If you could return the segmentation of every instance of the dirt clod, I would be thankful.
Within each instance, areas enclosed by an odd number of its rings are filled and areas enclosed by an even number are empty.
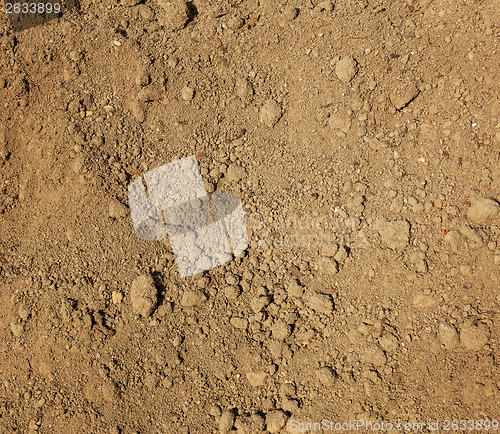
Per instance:
[[[130,290],[130,297],[133,313],[145,317],[151,316],[157,304],[157,290],[152,276],[148,274],[137,276],[133,281]]]
[[[490,331],[488,326],[482,322],[474,318],[468,318],[464,323],[461,328],[460,333],[460,342],[462,346],[469,350],[474,351],[478,351],[489,341]]]
[[[489,198],[479,198],[473,202],[467,212],[467,216],[470,222],[479,226],[485,226],[490,224],[496,221],[500,220],[500,204],[496,200]]]
[[[452,350],[458,346],[460,342],[460,339],[456,328],[449,324],[444,323],[440,323],[437,336],[439,340],[447,350]]]
[[[280,118],[282,114],[282,109],[280,105],[274,100],[268,100],[262,107],[260,111],[260,121],[265,125],[269,127],[273,127],[277,123]]]
[[[159,20],[160,24],[164,26],[169,31],[176,31],[184,28],[187,23],[192,17],[191,9],[186,1],[182,0],[173,0],[169,1],[163,0],[159,0],[160,6],[164,9],[164,14]]]
[[[288,418],[287,417],[285,412],[281,410],[271,410],[266,416],[265,422],[266,424],[266,428],[269,433],[278,433],[285,425]]]
[[[336,63],[335,70],[336,75],[339,80],[345,83],[350,82],[354,77],[358,71],[358,64],[356,60],[351,56],[345,56]]]
[[[201,291],[197,289],[193,290],[188,290],[184,291],[183,296],[182,294],[181,305],[184,307],[193,307],[198,305],[206,301],[207,299],[206,295]]]

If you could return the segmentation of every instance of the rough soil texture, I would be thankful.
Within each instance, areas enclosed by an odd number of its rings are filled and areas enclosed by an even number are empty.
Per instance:
[[[228,1],[82,0],[78,8],[58,20],[14,34],[4,13],[0,25],[0,433],[295,433],[293,422],[346,421],[358,419],[392,423],[450,419],[493,420],[500,417],[500,85],[500,6],[497,0],[354,0],[322,1],[234,0]],[[195,154],[208,191],[238,194],[246,213],[250,245],[239,258],[202,274],[181,280],[169,241],[144,241],[135,236],[128,208],[127,187],[136,177],[153,168]]]

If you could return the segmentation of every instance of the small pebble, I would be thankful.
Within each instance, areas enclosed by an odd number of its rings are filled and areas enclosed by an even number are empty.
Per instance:
[[[112,303],[116,305],[121,303],[123,299],[123,295],[120,291],[116,291],[116,290],[112,292]]]
[[[277,340],[282,341],[289,337],[290,336],[292,331],[290,325],[289,325],[282,321],[277,321],[273,326],[271,330],[272,332],[272,337]]]
[[[409,244],[410,227],[409,223],[405,220],[397,220],[385,223],[378,231],[382,238],[383,243],[389,248],[393,250],[402,250]]]
[[[334,9],[334,5],[331,1],[327,0],[328,1],[320,1],[315,7],[321,11],[332,12]]]
[[[129,212],[129,210],[127,206],[126,206],[116,199],[112,199],[110,202],[109,207],[109,216],[114,219],[118,218],[122,218],[128,216]]]

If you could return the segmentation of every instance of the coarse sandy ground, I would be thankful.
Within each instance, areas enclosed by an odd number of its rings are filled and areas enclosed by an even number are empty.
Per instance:
[[[335,2],[304,0],[197,0],[191,3],[150,0],[82,0],[78,7],[57,20],[13,33],[5,13],[0,21],[0,433],[307,433],[305,424],[325,420],[335,422],[423,423],[426,433],[429,421],[464,420],[478,432],[500,420],[500,4],[498,0],[339,0]],[[242,255],[223,265],[192,277],[180,278],[170,241],[148,241],[137,238],[130,217],[127,187],[138,176],[155,167],[196,154],[207,191],[237,194],[245,211],[250,244]],[[140,316],[133,307],[134,291],[153,292]]]

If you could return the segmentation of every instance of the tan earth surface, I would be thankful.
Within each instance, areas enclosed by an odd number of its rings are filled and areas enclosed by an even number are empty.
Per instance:
[[[336,0],[221,0],[172,1],[158,0],[82,0],[74,10],[44,24],[14,33],[3,9],[0,30],[0,433],[277,433],[326,432],[318,423],[389,423],[400,432],[429,432],[439,420],[439,430],[471,429],[493,431],[500,418],[500,8],[499,0]],[[195,154],[208,192],[234,193],[242,200],[249,236],[249,247],[235,260],[192,277],[180,278],[170,242],[138,239],[130,215],[127,188],[135,178],[156,167]]]

